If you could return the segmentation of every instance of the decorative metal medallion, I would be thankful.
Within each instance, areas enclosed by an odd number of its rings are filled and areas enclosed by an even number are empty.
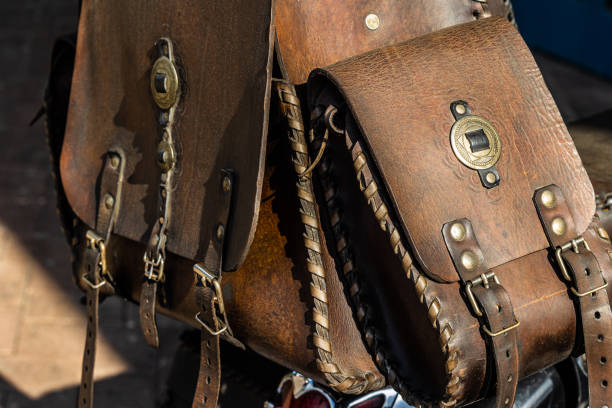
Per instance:
[[[153,98],[158,107],[162,109],[169,109],[175,104],[179,96],[179,81],[177,72],[175,66],[171,60],[173,56],[172,53],[171,45],[167,45],[166,50],[170,57],[163,55],[156,60],[151,71],[150,85]]]
[[[467,115],[456,121],[451,130],[451,145],[454,152],[458,159],[465,165],[473,169],[486,169],[497,163],[501,153],[501,143],[497,132],[491,124],[484,118],[474,115]]]
[[[490,188],[497,186],[500,180],[499,175],[495,166],[500,157],[502,149],[500,138],[496,130],[489,121],[479,116],[473,114],[467,102],[463,101],[456,101],[451,104],[451,110],[456,120],[451,129],[450,136],[451,147],[455,155],[461,163],[470,168],[478,171],[483,187]]]

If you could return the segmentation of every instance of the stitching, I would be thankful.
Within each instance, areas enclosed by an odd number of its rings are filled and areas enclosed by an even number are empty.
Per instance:
[[[305,248],[307,252],[307,268],[311,275],[310,290],[314,303],[312,311],[313,318],[312,335],[317,367],[324,375],[329,385],[337,391],[347,394],[360,394],[370,390],[382,387],[385,380],[368,371],[360,376],[351,376],[344,373],[333,360],[333,356],[329,333],[330,324],[329,319],[326,286],[326,272],[323,265],[321,252],[320,229],[316,211],[316,203],[313,190],[311,174],[307,174],[301,177],[297,177],[297,193],[299,201],[299,210],[304,229],[303,235]],[[297,175],[304,173],[309,164],[309,159],[302,118],[300,104],[293,85],[275,80],[275,84],[281,103],[281,107],[288,123],[288,136],[293,153],[292,162]]]

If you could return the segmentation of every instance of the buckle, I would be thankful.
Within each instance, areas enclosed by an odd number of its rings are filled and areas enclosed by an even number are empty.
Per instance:
[[[487,289],[489,289],[489,280],[493,279],[496,284],[501,285],[499,279],[493,271],[489,271],[488,273],[483,273],[476,279],[467,282],[465,286],[466,294],[474,313],[479,317],[483,317],[483,313],[478,305],[472,290],[472,286],[482,284]],[[481,326],[484,332],[492,338],[505,333],[516,328],[520,325],[520,321],[517,319],[515,323],[496,332],[492,332],[484,323]]]
[[[501,284],[494,272],[491,271],[485,274],[481,274],[480,277],[474,280],[466,282],[465,288],[466,294],[474,312],[478,317],[482,317],[483,314],[477,303],[472,291],[472,286],[482,284],[485,288],[489,289],[489,279],[493,279],[495,283],[499,285]]]
[[[579,247],[582,244],[587,251],[591,251],[589,246],[582,236],[581,236],[568,242],[556,248],[555,253],[555,257],[565,280],[569,282],[574,282],[568,271],[563,258],[562,253],[570,249],[579,255],[580,251]],[[591,290],[584,292],[579,292],[574,286],[570,287],[571,290],[576,296],[581,297],[589,295],[607,287],[608,283],[602,275],[602,279],[604,283],[600,286]]]
[[[207,330],[212,336],[217,336],[229,330],[229,326],[224,304],[221,286],[218,278],[205,268],[203,264],[199,263],[194,265],[193,270],[200,279],[202,285],[213,288],[216,293],[212,301],[217,305],[220,316],[216,315],[221,325],[221,328],[217,330],[213,330],[204,322],[200,318],[200,311],[195,316],[195,320]],[[216,313],[215,309],[212,313]]]
[[[101,282],[95,284],[88,278],[86,274],[81,277],[89,287],[93,289],[97,289],[101,287],[107,283],[104,277],[107,275],[106,250],[105,243],[104,239],[93,230],[88,230],[86,233],[87,246],[96,252],[98,256],[99,261],[97,266],[100,267],[100,272]]]
[[[164,256],[160,253],[157,254],[157,259],[152,260],[149,256],[148,250],[146,251],[143,257],[143,259],[145,266],[145,270],[144,274],[147,279],[157,282],[163,280],[164,274]]]

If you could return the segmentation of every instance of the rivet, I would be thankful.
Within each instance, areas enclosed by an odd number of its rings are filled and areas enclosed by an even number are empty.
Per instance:
[[[512,382],[513,378],[512,375],[509,375],[507,378],[507,380],[509,383]]]
[[[466,232],[465,228],[463,224],[459,222],[453,223],[450,229],[450,234],[452,238],[456,241],[463,241],[465,238]]]
[[[227,193],[231,190],[232,185],[231,184],[231,180],[229,176],[225,176],[223,179],[222,183],[222,187],[224,192]]]
[[[610,240],[610,238],[606,230],[600,227],[598,229],[598,233],[601,238],[608,241]]]
[[[505,405],[508,405],[510,401],[509,397],[508,399],[507,397],[504,402]]]
[[[113,207],[114,203],[114,199],[112,195],[108,194],[106,194],[104,200],[105,207],[108,209],[110,209]]]
[[[565,234],[566,230],[566,223],[563,218],[559,217],[557,217],[552,220],[551,225],[552,230],[554,234],[558,235],[556,236],[561,236]]]
[[[368,29],[372,30],[376,30],[378,29],[380,25],[380,21],[379,17],[375,14],[368,14],[365,19],[365,23]]]
[[[217,240],[221,241],[223,239],[224,235],[224,226],[221,224],[219,224],[218,228],[217,226],[216,234]]]
[[[118,155],[114,154],[111,155],[111,160],[110,162],[111,168],[116,169],[119,167],[120,163],[120,159]]]
[[[471,251],[465,251],[461,256],[461,262],[464,268],[468,270],[472,270],[473,269],[478,265],[478,261],[475,254]]]
[[[466,109],[465,105],[461,104],[457,104],[456,103],[455,108],[456,113],[462,115],[466,113]]]
[[[549,190],[544,190],[546,191],[543,191],[540,197],[541,203],[547,208],[551,208],[555,207],[556,203],[556,198],[554,194],[554,193]]]
[[[491,184],[495,183],[497,180],[497,179],[496,175],[492,172],[488,172],[485,177],[486,181]]]

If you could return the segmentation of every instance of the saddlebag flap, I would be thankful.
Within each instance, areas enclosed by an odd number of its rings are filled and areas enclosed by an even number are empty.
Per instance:
[[[161,216],[159,209],[160,179],[169,166],[173,166],[174,175],[167,189],[173,195],[169,202],[171,219],[167,227],[167,249],[177,255],[196,260],[204,260],[210,240],[217,228],[217,213],[224,208],[224,190],[220,187],[224,169],[232,174],[231,220],[224,233],[228,237],[223,260],[225,270],[235,270],[245,258],[254,234],[260,200],[269,110],[273,33],[271,1],[216,1],[204,2],[171,0],[165,1],[129,1],[129,7],[122,1],[84,1],[81,13],[70,105],[61,162],[61,177],[71,206],[80,219],[94,228],[98,200],[96,188],[105,157],[110,150],[123,152],[126,162],[123,198],[114,229],[117,234],[146,244],[154,234],[156,220]],[[173,144],[163,143],[165,128],[173,136]],[[152,97],[153,93],[162,100],[160,106]]]
[[[612,325],[609,301],[605,286],[611,269],[609,241],[596,234],[594,193],[579,156],[529,50],[514,27],[502,18],[493,18],[453,27],[404,43],[375,50],[312,72],[308,84],[308,101],[311,114],[311,156],[316,162],[327,237],[364,340],[379,369],[407,401],[452,405],[466,404],[489,394],[497,394],[497,407],[511,406],[517,380],[585,349],[591,375],[591,405],[606,401],[606,387],[610,370],[594,355],[609,352],[611,343],[594,341],[593,330],[603,335]],[[597,282],[581,291],[584,272]],[[581,271],[570,258],[575,256],[582,258]]]

